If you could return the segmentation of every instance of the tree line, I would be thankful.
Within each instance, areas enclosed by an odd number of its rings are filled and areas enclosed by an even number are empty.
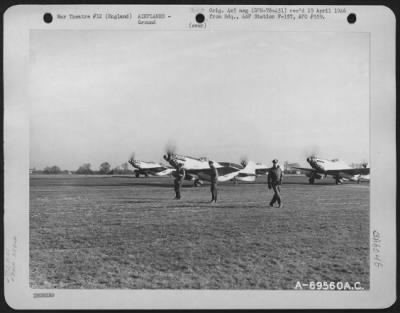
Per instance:
[[[109,162],[104,162],[100,164],[99,169],[92,169],[90,163],[85,163],[80,166],[75,171],[63,170],[57,165],[45,167],[43,170],[30,169],[30,174],[69,174],[88,175],[92,175],[99,174],[103,175],[120,174],[132,174],[135,172],[129,169],[129,165],[126,162],[120,165],[113,168]]]

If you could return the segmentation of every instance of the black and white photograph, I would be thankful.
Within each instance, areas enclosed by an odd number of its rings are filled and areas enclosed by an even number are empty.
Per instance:
[[[61,290],[216,291],[311,291],[364,294],[371,290],[373,269],[385,266],[379,252],[383,229],[374,229],[371,193],[381,176],[374,176],[374,154],[371,98],[372,70],[370,32],[324,28],[307,31],[293,27],[280,31],[267,26],[274,21],[307,18],[318,13],[317,9],[300,11],[263,10],[250,7],[206,7],[191,10],[190,27],[162,27],[179,16],[171,9],[98,9],[88,6],[87,14],[70,13],[65,9],[43,11],[44,27],[30,29],[27,42],[25,98],[27,176],[27,282],[34,297],[53,297]],[[136,23],[139,27],[85,27],[96,19]],[[321,16],[341,16],[346,27],[355,21],[351,10],[337,11],[321,11]],[[244,28],[214,27],[212,23],[237,18]],[[251,28],[244,22],[248,18],[253,23],[264,23],[262,28]],[[82,24],[70,28],[56,25],[66,21]]]

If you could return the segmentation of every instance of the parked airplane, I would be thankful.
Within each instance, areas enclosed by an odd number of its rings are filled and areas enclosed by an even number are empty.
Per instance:
[[[251,163],[246,160],[242,160],[241,163],[243,169],[242,169],[236,177],[232,180],[236,183],[238,181],[254,182],[256,178],[256,177],[263,176],[267,176],[269,171],[272,168],[262,163],[257,163],[251,162]],[[283,172],[284,170],[284,166],[279,164],[278,165]],[[222,164],[222,162],[219,163]]]
[[[182,164],[186,172],[185,180],[190,180],[194,181],[194,185],[197,186],[201,185],[205,181],[210,181],[211,170],[207,159],[203,157],[201,158],[197,158],[181,155],[174,153],[168,152],[164,155],[164,159],[169,162],[172,166],[176,166],[178,164]],[[240,180],[254,181],[255,177],[255,166],[254,162],[250,162],[244,167],[235,163],[225,162],[213,162],[218,172],[218,181],[223,182],[231,180],[240,175]]]
[[[220,165],[225,166],[230,166],[236,168],[237,168],[238,172],[234,177],[232,180],[235,182],[239,181],[250,182],[254,182],[256,178],[256,167],[257,169],[256,163],[252,161],[247,161],[249,162],[241,162],[241,164],[240,165],[235,163],[225,162],[218,162]]]
[[[340,184],[345,180],[349,180],[359,182],[362,175],[369,175],[370,169],[367,167],[357,168],[353,168],[348,165],[344,162],[338,159],[328,160],[312,156],[307,158],[307,162],[310,164],[311,168],[307,168],[295,167],[294,168],[304,171],[306,176],[309,177],[309,183],[314,184],[315,179],[322,179],[328,176],[332,176],[336,179],[336,184]]]
[[[268,175],[268,171],[269,171],[271,167],[269,167],[266,165],[262,163],[255,163],[255,170],[256,176],[259,176]],[[247,157],[243,157],[240,164],[245,168],[248,162]]]
[[[135,168],[135,173],[136,177],[140,177],[140,175],[147,177],[150,175],[153,176],[163,176],[171,174],[176,170],[173,168],[167,167],[159,163],[153,162],[147,162],[134,159],[134,157],[131,157],[128,162]]]
[[[360,175],[360,180],[364,180],[369,181],[370,179],[370,175],[369,173],[366,175]],[[364,167],[362,168],[369,168],[369,163],[365,163],[361,165]]]

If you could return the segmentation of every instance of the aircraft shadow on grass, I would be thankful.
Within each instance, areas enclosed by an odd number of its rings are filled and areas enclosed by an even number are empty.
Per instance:
[[[107,185],[102,183],[101,186],[128,186],[149,187],[174,188],[174,182],[167,183],[149,182],[127,182],[125,183],[119,183]],[[240,186],[244,186],[261,185],[265,186],[266,189],[268,184],[267,182],[255,182],[251,183],[241,183],[234,185],[235,184],[221,183],[217,185],[220,187],[225,187],[240,188]],[[310,186],[309,182],[286,182],[282,184],[282,189],[286,185],[299,185]],[[195,186],[193,185],[185,184],[181,187],[185,189],[200,188],[209,188],[210,185]],[[323,182],[325,183],[314,184],[313,187],[335,187],[333,183]],[[368,185],[368,183],[360,183],[363,185]],[[351,185],[354,183],[343,183]]]
[[[139,183],[135,182],[130,182],[132,183],[120,183],[113,186],[130,186],[149,187],[154,187],[169,188],[173,189],[174,188],[174,184],[173,182],[169,183],[154,183],[156,182],[149,183],[143,182]],[[192,185],[184,185],[181,187],[186,189],[189,188],[199,188]]]
[[[143,179],[139,180],[126,182],[121,182],[113,184],[107,185],[105,184],[101,186],[136,186],[149,187],[174,188],[174,182],[173,180],[166,182],[150,181],[146,181]],[[257,181],[253,182],[239,182],[235,183],[231,182],[223,182],[218,184],[218,186],[225,187],[233,187],[233,188],[242,186],[261,185],[265,186],[266,189],[269,182],[263,181]],[[285,185],[299,185],[310,186],[309,181],[294,181],[284,180],[282,187],[283,189]],[[335,185],[333,180],[327,180],[311,185],[317,187],[328,187],[326,186],[335,187]],[[182,188],[186,189],[193,188],[209,188],[210,184],[206,184],[198,186],[191,185],[186,182],[183,184]],[[369,185],[369,181],[361,181],[359,185]],[[343,182],[342,185],[354,185],[354,182]]]

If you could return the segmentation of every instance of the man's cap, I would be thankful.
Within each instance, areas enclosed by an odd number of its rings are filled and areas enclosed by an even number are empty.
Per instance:
[[[210,159],[208,163],[210,164],[212,164],[215,163],[211,160]]]
[[[273,159],[272,162],[273,163],[278,163],[278,160],[277,159]]]

